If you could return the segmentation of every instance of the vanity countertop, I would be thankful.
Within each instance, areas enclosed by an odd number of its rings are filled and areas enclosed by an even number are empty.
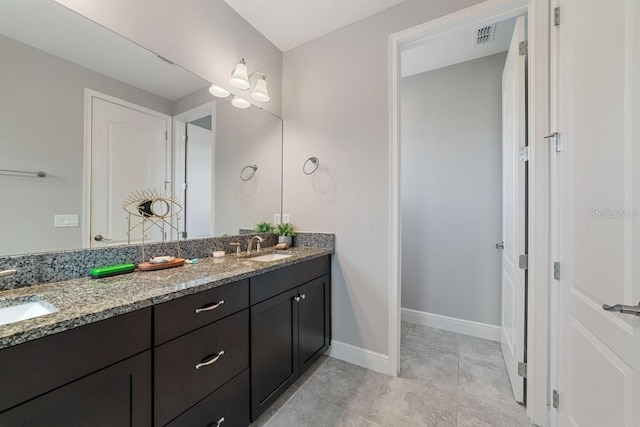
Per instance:
[[[155,271],[139,272],[97,279],[87,277],[54,283],[38,285],[0,292],[0,306],[5,300],[20,299],[34,295],[49,302],[57,308],[58,312],[6,325],[0,326],[0,349],[8,347],[150,306],[285,267],[304,261],[335,253],[333,249],[295,247],[288,250],[293,256],[286,259],[264,263],[250,260],[245,256],[238,257],[228,254],[222,258],[201,258],[197,264],[186,264],[181,267]],[[261,254],[273,252],[272,248],[266,248]]]

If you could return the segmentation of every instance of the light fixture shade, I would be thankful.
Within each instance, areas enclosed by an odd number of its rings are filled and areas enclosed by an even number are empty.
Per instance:
[[[209,92],[213,95],[217,97],[227,98],[230,94],[231,93],[222,87],[212,84],[209,89]]]
[[[244,90],[250,89],[250,84],[248,76],[248,71],[245,60],[243,58],[236,66],[234,70],[230,79],[230,84],[235,87]]]
[[[250,107],[251,103],[248,101],[240,97],[236,96],[234,96],[231,102],[234,107],[241,109],[245,109]]]
[[[266,76],[262,75],[264,76],[259,77],[253,90],[251,93],[251,97],[256,100],[262,102],[268,102],[270,99],[267,88]]]

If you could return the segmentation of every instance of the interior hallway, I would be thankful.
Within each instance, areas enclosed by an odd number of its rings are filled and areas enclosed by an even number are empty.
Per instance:
[[[499,343],[450,332],[402,322],[401,373],[396,379],[332,358],[324,356],[266,412],[251,426],[284,427],[381,427],[466,426],[508,427],[531,426],[527,419],[525,408],[514,401]]]

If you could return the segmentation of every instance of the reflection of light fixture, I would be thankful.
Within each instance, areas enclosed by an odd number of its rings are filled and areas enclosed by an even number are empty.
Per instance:
[[[209,89],[209,92],[213,95],[217,97],[227,98],[230,94],[231,93],[222,87],[212,84]]]
[[[251,103],[245,99],[237,96],[234,96],[231,102],[234,107],[241,109],[245,109],[250,107]]]

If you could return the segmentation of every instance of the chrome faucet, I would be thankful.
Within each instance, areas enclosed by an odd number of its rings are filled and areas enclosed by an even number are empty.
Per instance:
[[[259,236],[253,236],[249,241],[247,249],[247,254],[250,254],[251,250],[252,242],[255,240],[253,239],[257,239],[257,243],[256,250],[259,253],[261,248],[260,243],[263,242],[263,238]]]

